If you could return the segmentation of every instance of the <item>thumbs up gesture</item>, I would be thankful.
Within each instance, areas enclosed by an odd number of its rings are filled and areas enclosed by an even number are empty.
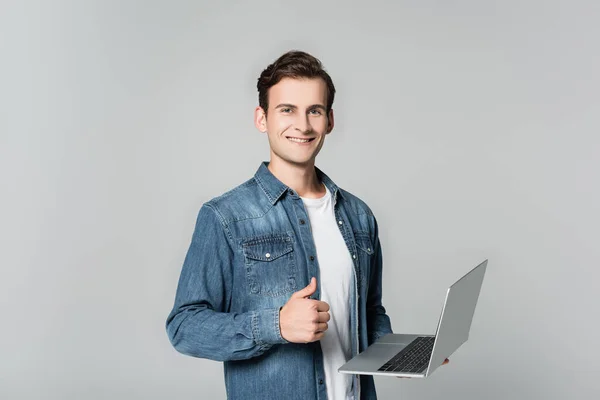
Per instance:
[[[298,343],[307,343],[319,340],[323,337],[328,327],[327,323],[330,319],[329,309],[329,305],[325,302],[308,298],[316,291],[317,285],[316,278],[313,277],[309,285],[293,294],[285,305],[280,309],[280,331],[283,338],[289,342]]]

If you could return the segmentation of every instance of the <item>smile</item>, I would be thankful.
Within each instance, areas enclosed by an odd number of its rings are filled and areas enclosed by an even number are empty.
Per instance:
[[[302,138],[289,137],[285,137],[289,140],[298,143],[308,143],[314,140],[316,138],[300,139]]]

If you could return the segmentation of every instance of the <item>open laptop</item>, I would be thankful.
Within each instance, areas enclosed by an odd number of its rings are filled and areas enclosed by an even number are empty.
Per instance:
[[[429,376],[438,367],[468,339],[470,328],[486,269],[488,260],[485,260],[449,287],[435,335],[395,334],[387,334],[338,369],[340,373],[352,374],[393,376],[423,378]]]

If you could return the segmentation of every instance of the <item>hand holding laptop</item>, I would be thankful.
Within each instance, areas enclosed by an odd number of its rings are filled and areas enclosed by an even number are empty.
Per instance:
[[[486,259],[454,283],[448,289],[435,335],[421,334],[398,334],[390,333],[381,337],[338,369],[338,372],[347,374],[392,376],[418,378],[425,378],[429,376],[441,365],[448,363],[448,358],[468,339],[472,320],[479,296],[488,261]]]

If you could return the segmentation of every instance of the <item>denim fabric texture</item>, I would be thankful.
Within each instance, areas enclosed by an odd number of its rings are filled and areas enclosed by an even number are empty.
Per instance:
[[[319,283],[319,267],[307,212],[299,195],[275,177],[268,168],[268,162],[263,162],[252,178],[231,190],[204,203],[200,208],[189,248],[182,267],[173,308],[166,321],[167,334],[174,348],[183,354],[224,362],[225,385],[228,399],[327,399],[320,342],[305,344],[289,343],[280,335],[279,310],[294,292],[307,286],[314,275]],[[356,355],[380,337],[392,332],[390,321],[381,302],[382,288],[382,255],[377,222],[371,210],[362,200],[337,186],[325,173],[315,166],[319,180],[328,187],[333,197],[335,214],[341,234],[354,261],[354,276],[350,302],[351,312],[352,355]],[[355,399],[376,399],[374,381],[370,375],[353,378]],[[311,298],[320,299],[320,284]]]

